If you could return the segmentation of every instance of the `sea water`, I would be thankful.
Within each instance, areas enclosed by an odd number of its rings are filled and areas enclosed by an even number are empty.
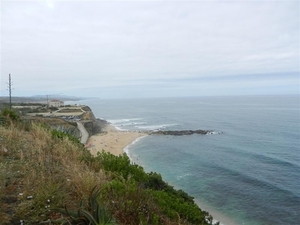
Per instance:
[[[186,136],[151,135],[133,143],[128,148],[128,154],[132,161],[143,166],[147,172],[154,171],[162,174],[164,180],[178,189],[182,189],[194,197],[200,207],[215,213],[214,216],[224,224],[264,225],[275,224],[281,225],[300,224],[300,109],[299,96],[236,96],[234,97],[199,97],[113,100],[91,100],[82,102],[91,107],[96,117],[105,119],[121,130],[176,130],[199,129],[216,131],[211,135],[201,135],[197,134]]]

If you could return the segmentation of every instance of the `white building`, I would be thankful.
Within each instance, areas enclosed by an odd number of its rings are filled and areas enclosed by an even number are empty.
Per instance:
[[[60,107],[64,106],[64,102],[59,100],[51,100],[48,102],[48,106],[51,107]]]

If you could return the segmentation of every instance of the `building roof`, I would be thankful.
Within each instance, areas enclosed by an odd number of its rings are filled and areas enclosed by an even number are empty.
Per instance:
[[[64,101],[53,99],[55,100],[50,100],[50,102],[62,102]]]

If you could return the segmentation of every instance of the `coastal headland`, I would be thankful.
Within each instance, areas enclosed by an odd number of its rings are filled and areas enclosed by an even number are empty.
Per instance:
[[[124,148],[129,145],[138,138],[149,135],[166,135],[179,136],[196,134],[200,135],[213,134],[214,132],[210,130],[155,130],[129,131],[119,130],[111,124],[104,120],[96,118],[89,106],[83,105],[72,105],[60,107],[53,111],[46,110],[35,104],[35,110],[33,110],[28,106],[12,106],[27,113],[23,117],[30,121],[35,120],[42,121],[50,125],[53,129],[64,130],[68,132],[72,129],[72,134],[80,139],[80,140],[93,155],[96,155],[103,150],[111,153],[115,155],[119,155],[124,153]],[[31,110],[27,111],[29,107]]]
[[[101,152],[103,150],[111,153],[115,155],[119,155],[124,153],[124,148],[140,137],[148,135],[148,132],[130,131],[120,131],[106,121],[95,117],[90,107],[83,105],[73,105],[60,107],[54,111],[45,111],[38,110],[40,106],[35,106],[38,108],[34,111],[30,110],[29,112],[25,111],[29,106],[15,106],[13,107],[24,111],[23,119],[30,121],[43,122],[47,124],[54,129],[68,132],[72,129],[72,134],[78,138],[93,155],[97,155],[97,152]]]
[[[122,224],[141,224],[141,220],[150,224],[213,224],[213,219],[208,212],[201,210],[196,204],[191,196],[181,190],[177,190],[161,179],[161,175],[154,172],[146,173],[142,167],[132,164],[125,155],[119,157],[113,156],[122,154],[125,147],[138,138],[147,135],[174,135],[170,131],[159,133],[152,131],[120,131],[106,121],[95,118],[92,111],[86,106],[82,106],[79,113],[76,117],[71,112],[78,113],[79,109],[71,108],[60,109],[46,115],[26,115],[22,110],[22,120],[16,120],[15,124],[7,123],[8,126],[0,126],[0,133],[3,138],[0,146],[3,150],[0,155],[4,161],[2,171],[16,178],[20,189],[16,192],[14,187],[17,181],[11,182],[7,174],[3,178],[7,185],[5,189],[14,200],[10,203],[8,212],[16,212],[17,217],[5,211],[6,221],[32,220],[44,222],[57,219],[63,215],[52,213],[52,208],[61,207],[62,201],[55,201],[63,196],[71,196],[62,200],[65,205],[75,204],[72,196],[76,196],[82,202],[95,187],[112,187],[108,185],[116,185],[120,188],[126,190],[128,184],[133,195],[117,195],[114,188],[104,189],[109,192],[103,200],[114,217]],[[32,208],[32,204],[36,204],[35,208],[43,210],[47,207],[47,212],[42,217],[40,212],[29,210],[31,214],[19,216],[19,212],[27,212],[27,205]],[[80,134],[76,137],[84,143],[87,136],[89,137],[85,149],[73,135],[73,127]],[[133,202],[131,211],[123,210],[122,206],[128,202]],[[13,163],[23,166],[14,168],[5,166],[11,164],[11,160],[18,161]],[[9,202],[3,197],[0,202],[0,208]],[[180,131],[177,135],[187,135],[193,133],[189,131]],[[114,179],[109,173],[114,173],[119,179]],[[18,162],[24,159],[28,160],[26,164]],[[16,205],[26,207],[20,210]],[[99,152],[102,152],[96,157],[91,157]],[[193,218],[187,212],[193,212]],[[20,176],[19,171],[26,171]],[[140,208],[146,209],[141,214]],[[6,124],[5,116],[2,124]],[[120,202],[120,204],[111,204],[115,202]],[[39,182],[35,182],[37,177]],[[59,187],[64,187],[62,191]],[[124,223],[123,218],[127,218]],[[15,126],[19,126],[17,130]],[[35,218],[32,214],[36,214]]]
[[[59,118],[66,122],[72,123],[77,125],[77,129],[79,133],[78,137],[80,140],[93,155],[97,155],[97,153],[103,150],[107,152],[111,153],[115,155],[119,155],[124,153],[124,148],[129,145],[138,138],[149,135],[168,135],[179,136],[196,134],[200,135],[213,134],[214,132],[210,130],[155,130],[133,131],[129,131],[119,130],[111,124],[104,120],[96,118],[92,111],[90,107],[83,105],[75,105],[77,106],[62,107],[57,110],[50,113],[49,112],[43,113],[29,113],[26,115],[35,116],[39,115],[46,119],[55,118]]]
[[[134,225],[143,224],[205,224],[210,225],[214,224],[212,216],[207,212],[200,209],[191,196],[181,190],[177,190],[163,180],[161,175],[155,172],[146,173],[142,167],[131,163],[128,157],[124,154],[116,156],[107,152],[102,151],[94,158],[89,149],[80,144],[77,138],[69,133],[69,126],[84,124],[82,117],[78,118],[78,124],[71,117],[69,123],[61,118],[45,118],[41,116],[23,119],[12,110],[6,109],[0,115],[1,124],[0,129],[0,179],[4,184],[0,194],[0,218],[3,224],[19,224],[26,220],[26,224],[47,224],[52,223],[59,224],[68,223],[70,218],[75,221],[83,221],[88,223],[92,220],[102,221],[103,217],[93,214],[96,210],[103,212],[112,224],[130,224]],[[124,146],[137,137],[146,134],[139,132],[127,132],[117,131],[107,123],[99,136],[109,137],[116,143],[124,139],[124,144],[118,147],[108,142],[105,147],[123,150]],[[125,134],[126,137],[115,136],[115,134]],[[129,134],[134,134],[129,141],[127,138]],[[97,123],[97,120],[88,123]],[[51,123],[46,125],[46,121]]]

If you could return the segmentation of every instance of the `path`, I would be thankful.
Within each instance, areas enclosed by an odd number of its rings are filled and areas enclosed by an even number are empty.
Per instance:
[[[89,137],[89,135],[85,128],[81,122],[77,122],[78,129],[79,129],[81,133],[81,137],[80,141],[82,144],[86,144],[87,141]]]

